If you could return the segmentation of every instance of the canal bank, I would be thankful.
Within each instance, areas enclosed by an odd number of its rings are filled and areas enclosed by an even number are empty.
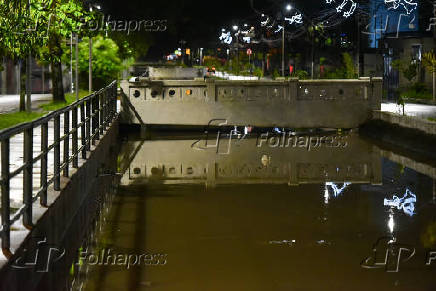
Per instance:
[[[375,111],[373,113],[373,119],[360,126],[359,132],[364,136],[374,139],[376,143],[381,144],[384,146],[393,146],[411,154],[417,155],[425,159],[429,158],[436,161],[436,122],[412,116],[405,116],[389,112]]]
[[[72,173],[69,178],[61,177],[61,190],[56,193],[48,193],[49,197],[56,197],[48,209],[37,221],[23,243],[19,244],[19,247],[0,272],[0,290],[64,290],[69,289],[69,274],[72,264],[76,262],[77,252],[93,223],[98,216],[101,209],[101,204],[108,193],[112,192],[116,184],[116,177],[112,175],[107,175],[103,173],[115,173],[117,168],[118,140],[118,122],[114,121],[106,133],[92,147],[87,160],[83,161],[78,169]],[[52,189],[49,188],[49,192],[57,192]]]

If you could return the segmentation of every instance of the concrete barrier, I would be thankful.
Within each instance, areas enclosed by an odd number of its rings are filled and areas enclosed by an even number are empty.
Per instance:
[[[185,80],[193,79],[199,77],[203,77],[205,74],[205,68],[194,68],[172,67],[148,67],[149,77],[153,79],[160,80]]]
[[[134,82],[122,81],[121,85],[124,95],[122,102],[122,123],[131,124],[183,125],[206,125],[213,119],[225,119],[228,125],[249,125],[261,127],[269,127],[276,126],[296,128],[355,128],[372,118],[372,110],[380,110],[382,91],[382,78],[365,78],[349,80],[303,80],[293,79],[286,81],[237,81],[205,80],[165,80],[159,81],[141,78]]]
[[[389,112],[379,111],[381,110],[375,110],[373,113],[373,120],[380,120],[388,123],[397,125],[402,127],[414,129],[419,130],[427,134],[436,135],[436,122],[431,121],[424,119],[416,117],[409,116],[405,116]]]
[[[114,121],[111,127],[91,149],[90,157],[68,178],[61,177],[61,190],[56,199],[43,215],[39,218],[30,232],[7,263],[0,269],[0,290],[66,290],[68,277],[73,263],[78,258],[78,250],[90,226],[98,213],[99,205],[104,194],[113,189],[114,176],[99,176],[102,170],[116,170],[118,149],[118,121]],[[44,241],[44,245],[37,245],[40,241]],[[65,251],[61,258],[60,251]]]

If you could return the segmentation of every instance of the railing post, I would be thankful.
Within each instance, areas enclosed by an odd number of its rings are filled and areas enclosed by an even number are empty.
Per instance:
[[[72,149],[73,159],[72,164],[73,168],[78,168],[78,154],[79,156],[78,149],[78,127],[77,129],[78,121],[78,108],[79,107],[75,106],[72,111],[72,132],[73,130],[72,137]]]
[[[104,99],[105,93],[107,89],[103,91],[102,91],[101,95],[100,93],[98,98],[99,106],[99,128],[100,135],[103,135],[105,127],[104,119],[105,115],[104,113],[105,107]]]
[[[82,158],[85,159],[86,159],[86,154],[87,150],[86,143],[86,128],[85,109],[85,102],[82,102],[80,105],[81,126],[80,128],[81,130],[81,136],[82,154]]]
[[[69,174],[69,141],[70,137],[69,132],[69,115],[70,111],[66,111],[68,112],[64,112],[64,130],[63,149],[64,147],[63,154],[63,165],[64,167],[63,172],[63,176],[68,178]]]
[[[95,94],[94,106],[94,110],[95,120],[94,118],[95,124],[95,140],[99,140],[100,138],[100,128],[99,130],[100,124],[100,104],[99,100],[100,96],[100,94],[99,92],[96,96]]]
[[[112,112],[111,119],[114,117],[117,112],[117,86],[115,82],[114,84],[114,91],[112,96],[111,97],[113,103],[113,107]]]
[[[90,102],[91,120],[91,144],[94,145],[95,145],[95,135],[94,135],[96,128],[95,111],[96,107],[95,104],[95,96],[94,94],[91,98]]]
[[[26,228],[31,229],[32,227],[32,194],[33,184],[32,186],[33,180],[33,124],[31,127],[24,130],[24,162],[25,166],[23,174],[23,202],[25,206],[23,217],[23,224]]]
[[[91,98],[86,101],[86,141],[86,150],[89,151],[90,151],[91,145],[91,106]]]
[[[48,151],[47,153],[48,145],[48,123],[46,122],[41,125],[41,150],[42,154],[41,161],[40,187],[42,188],[42,191],[40,195],[40,204],[45,207],[47,206],[47,178],[48,156]]]
[[[2,251],[4,255],[8,258],[12,256],[12,254],[10,251],[10,179],[10,171],[9,167],[10,159],[10,142],[9,137],[1,141],[1,178],[2,182],[1,187],[1,207],[2,209],[1,214],[3,231],[2,232]]]
[[[59,192],[60,188],[60,115],[56,115],[54,118],[54,190]]]

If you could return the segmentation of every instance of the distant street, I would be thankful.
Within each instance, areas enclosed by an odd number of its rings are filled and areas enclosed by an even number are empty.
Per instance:
[[[19,110],[19,104],[20,96],[18,95],[0,95],[0,114],[3,113],[9,113],[14,112]],[[50,102],[52,99],[52,95],[50,94],[32,94],[32,110],[38,110],[40,105],[44,103]]]
[[[405,107],[405,114],[409,116],[414,116],[418,117],[423,118],[431,117],[436,118],[436,106],[432,105],[414,104],[406,104]],[[402,113],[402,107],[398,105],[395,103],[382,103],[381,106],[381,110],[396,113]]]

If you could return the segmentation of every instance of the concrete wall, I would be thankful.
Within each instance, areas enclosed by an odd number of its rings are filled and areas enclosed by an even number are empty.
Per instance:
[[[427,134],[436,135],[436,122],[431,121],[424,119],[416,117],[409,116],[405,116],[398,114],[376,110],[373,113],[373,119],[382,121],[408,128],[415,129],[419,130]]]
[[[124,93],[122,100],[122,122],[129,124],[193,125],[206,125],[213,119],[225,119],[229,125],[251,125],[261,127],[279,126],[297,128],[355,128],[371,118],[373,110],[379,110],[382,94],[382,78],[362,78],[357,80],[304,80],[292,79],[288,81],[228,81],[198,80],[192,81],[174,80],[152,81],[147,79],[136,82],[122,81],[121,86]]]
[[[166,80],[174,80],[193,79],[199,77],[203,77],[205,72],[203,68],[194,68],[172,67],[149,67],[149,77],[153,79]]]
[[[118,122],[115,122],[91,151],[89,158],[69,178],[61,177],[61,190],[58,197],[42,216],[35,223],[34,227],[21,244],[7,264],[0,269],[0,290],[45,290],[50,291],[69,290],[66,284],[72,264],[78,257],[78,250],[90,226],[97,215],[102,196],[113,188],[114,176],[99,177],[100,170],[116,170],[118,135]],[[58,261],[50,261],[48,272],[41,272],[41,268],[49,257],[38,257],[36,265],[29,268],[18,269],[11,266],[19,257],[25,262],[31,262],[35,259],[37,248],[40,252],[47,251],[49,246],[60,250],[65,250],[65,255]],[[37,247],[37,242],[46,239],[45,248],[41,249]],[[47,252],[41,256],[48,256]]]

